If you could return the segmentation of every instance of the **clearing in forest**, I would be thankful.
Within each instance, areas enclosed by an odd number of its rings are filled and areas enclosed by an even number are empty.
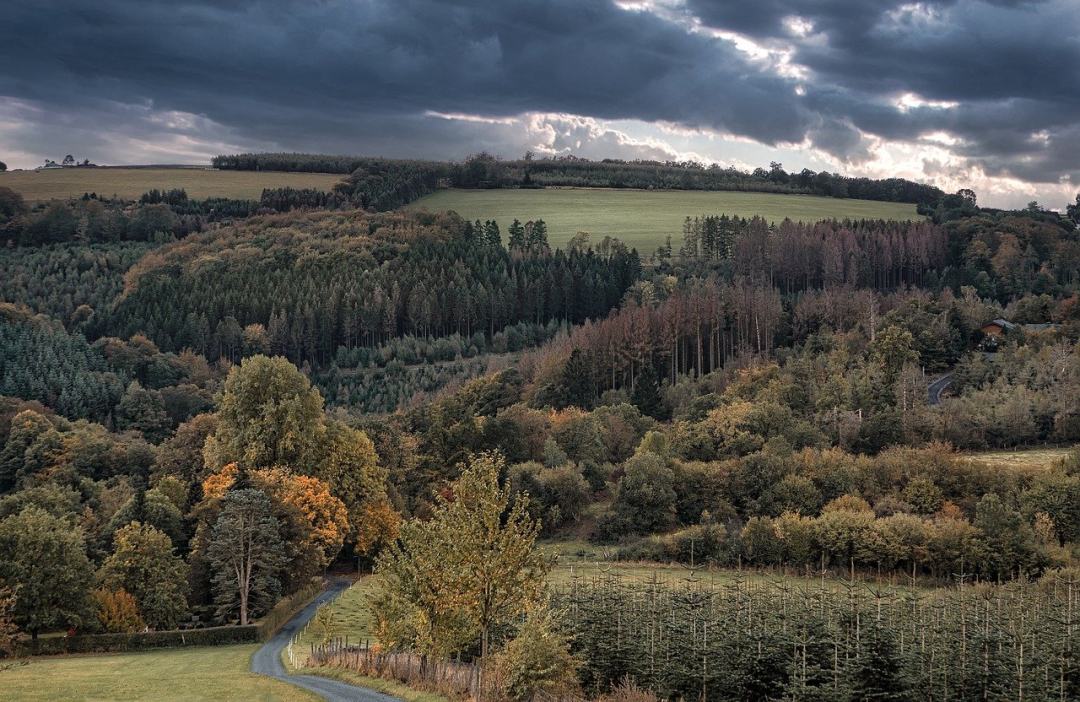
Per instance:
[[[992,467],[1003,469],[1018,470],[1024,472],[1041,472],[1052,468],[1058,465],[1067,458],[1072,449],[1068,448],[1038,448],[1036,449],[996,450],[969,453],[964,455],[971,459]]]
[[[905,220],[921,219],[914,204],[753,192],[715,191],[659,191],[587,188],[548,188],[544,189],[446,190],[426,196],[406,207],[434,211],[453,210],[469,220],[495,219],[504,233],[513,220],[544,219],[547,225],[550,245],[560,248],[578,231],[588,231],[594,244],[607,235],[619,238],[643,254],[652,254],[670,236],[676,253],[680,243],[683,221],[688,216],[723,214],[750,217],[758,215],[776,223],[786,218],[807,222],[833,218]]]

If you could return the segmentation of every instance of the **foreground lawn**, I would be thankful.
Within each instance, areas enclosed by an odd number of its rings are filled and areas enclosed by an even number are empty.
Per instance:
[[[409,205],[407,209],[425,209],[431,211],[454,210],[468,219],[496,219],[504,233],[515,217],[523,221],[542,218],[547,224],[551,246],[562,246],[578,231],[589,231],[594,243],[606,235],[617,237],[643,254],[651,254],[670,235],[676,251],[681,241],[682,224],[686,216],[724,214],[748,217],[759,215],[771,221],[793,220],[814,221],[831,218],[877,218],[897,220],[921,219],[913,204],[881,202],[800,195],[779,195],[767,193],[550,188],[539,190],[444,190],[425,197]]]
[[[190,198],[224,197],[242,199],[259,199],[264,188],[294,187],[328,190],[344,176],[333,174],[232,171],[218,171],[199,168],[71,168],[37,171],[19,171],[0,173],[0,187],[8,187],[18,192],[29,202],[76,197],[91,191],[103,196],[117,196],[127,199],[134,199],[151,189],[165,190],[183,187]]]
[[[38,700],[137,700],[174,701],[224,700],[282,702],[311,702],[319,698],[291,685],[249,672],[249,660],[257,645],[184,648],[126,654],[39,658],[7,667],[0,661],[0,698],[7,702]]]

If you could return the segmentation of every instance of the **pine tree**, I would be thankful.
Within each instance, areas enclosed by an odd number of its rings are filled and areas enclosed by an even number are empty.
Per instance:
[[[515,218],[508,229],[508,243],[507,247],[510,252],[525,253],[527,246],[525,235],[525,228],[519,220]]]
[[[207,556],[213,575],[214,598],[219,617],[236,611],[241,625],[247,625],[251,614],[265,611],[275,601],[281,590],[280,570],[285,562],[284,544],[280,534],[280,525],[273,515],[270,499],[262,492],[253,488],[228,492],[222,499],[222,510],[214,524],[207,552]]]

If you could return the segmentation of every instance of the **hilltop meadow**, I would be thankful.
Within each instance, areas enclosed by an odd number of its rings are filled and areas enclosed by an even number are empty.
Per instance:
[[[565,246],[578,231],[587,231],[596,242],[607,236],[615,237],[644,254],[650,254],[672,237],[678,243],[685,218],[707,214],[723,214],[748,218],[758,216],[776,224],[787,218],[810,223],[826,219],[847,219],[922,220],[914,204],[827,197],[811,195],[764,193],[758,192],[608,189],[555,187],[542,189],[441,190],[409,204],[407,209],[431,211],[453,210],[466,219],[495,220],[507,224],[515,218],[546,221],[551,246]]]

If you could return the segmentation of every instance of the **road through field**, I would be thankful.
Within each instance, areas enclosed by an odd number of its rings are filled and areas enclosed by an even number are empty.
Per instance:
[[[288,622],[265,644],[252,656],[251,670],[297,686],[321,696],[329,702],[400,702],[395,698],[372,690],[319,676],[290,674],[285,668],[282,659],[282,653],[296,632],[303,628],[306,622],[313,617],[319,607],[335,598],[350,585],[349,581],[341,579],[332,582],[329,587]]]

